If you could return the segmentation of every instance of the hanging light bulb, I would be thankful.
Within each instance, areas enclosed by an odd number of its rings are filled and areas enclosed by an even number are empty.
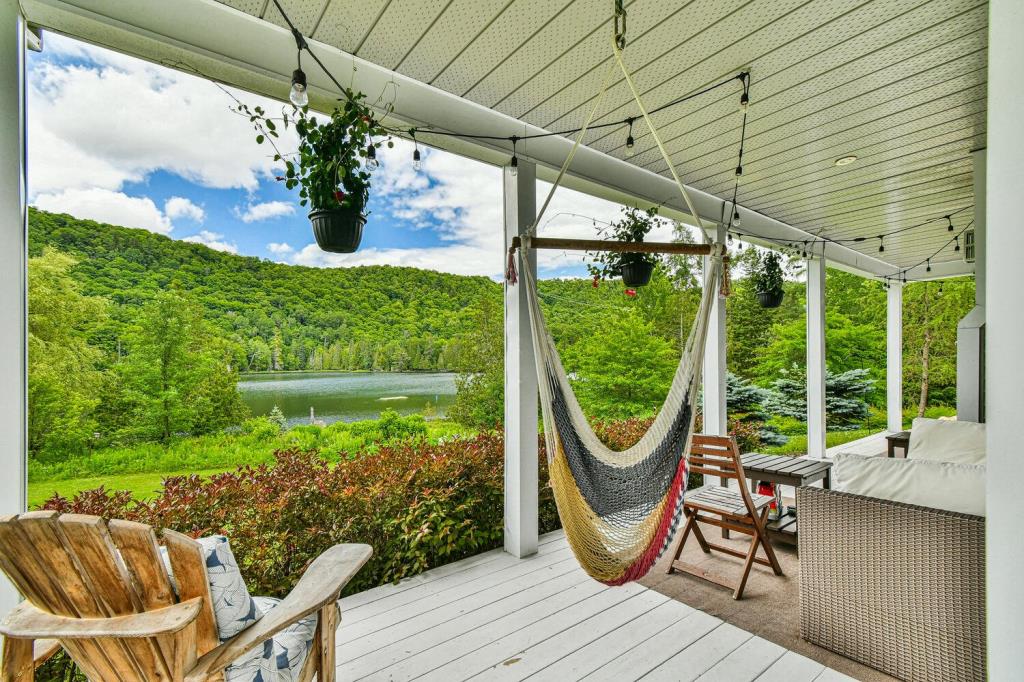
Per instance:
[[[742,165],[738,165],[735,170],[735,174],[737,177],[742,176],[743,172],[743,167]]]
[[[748,107],[749,103],[749,97],[748,93],[745,89],[741,95],[740,100],[740,109],[745,111]]]
[[[421,156],[418,147],[414,149],[413,156],[412,166],[414,170],[418,172],[422,169]]]
[[[307,106],[309,101],[308,97],[306,76],[301,68],[297,68],[293,73],[289,98],[292,103],[297,107],[302,108]]]
[[[930,263],[930,259],[925,260],[927,264],[926,268],[926,272],[931,272],[932,270]]]
[[[519,138],[514,135],[511,139],[513,147],[513,151],[509,166],[510,166],[510,172],[511,176],[516,177],[518,174],[518,160],[516,152],[516,146]]]
[[[734,211],[732,219],[732,223],[731,223],[733,227],[740,227],[741,223],[740,215],[737,209],[734,209]]]
[[[727,237],[727,241],[730,246],[733,244],[734,239],[732,233],[728,233]]]
[[[626,148],[630,150],[634,149],[635,141],[632,132],[633,124],[634,120],[631,116],[627,121],[629,127],[627,136],[626,141]]]
[[[366,165],[368,169],[373,170],[377,169],[380,166],[376,156],[376,147],[372,142],[367,146],[366,153]]]
[[[960,245],[958,239],[959,236],[955,236],[957,237],[954,237],[955,244],[954,251],[958,253],[961,249],[960,250]]]
[[[880,243],[878,250],[880,252],[884,252],[885,250],[883,238],[884,237],[880,235],[879,237]]]
[[[951,220],[951,217],[952,216],[948,215],[943,217],[947,218],[946,219],[948,224],[947,227],[947,232],[953,232],[954,230],[954,226]]]

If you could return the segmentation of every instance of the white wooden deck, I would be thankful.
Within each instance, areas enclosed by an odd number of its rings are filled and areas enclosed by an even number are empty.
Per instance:
[[[826,456],[830,458],[839,452],[857,454],[863,456],[878,456],[885,457],[887,454],[887,444],[886,437],[889,431],[881,431],[881,432],[870,435],[860,439],[826,449]]]
[[[555,680],[661,680],[823,682],[853,679],[638,584],[611,589],[589,578],[579,567],[560,531],[542,537],[539,554],[521,561],[501,551],[493,551],[438,568],[394,585],[384,586],[343,598],[337,653],[339,680]]]

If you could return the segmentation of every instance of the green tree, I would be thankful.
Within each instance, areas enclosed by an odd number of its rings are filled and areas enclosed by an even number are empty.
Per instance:
[[[644,320],[639,312],[631,309],[621,315],[607,318],[604,325],[583,338],[564,354],[565,369],[572,376],[575,393],[587,415],[604,419],[652,415],[661,406],[667,394],[679,361],[679,353],[671,342],[657,335],[652,323]]]
[[[238,368],[233,364],[235,349],[214,333],[203,317],[202,308],[183,291],[173,288],[156,295],[152,301],[140,309],[137,321],[126,333],[128,355],[118,367],[131,417],[127,430],[131,437],[167,441],[177,433],[202,434],[240,423],[247,411],[237,390]]]
[[[940,404],[955,404],[956,392],[956,338],[958,321],[974,306],[974,280],[967,277],[940,282],[914,282],[905,286],[903,314],[904,356],[904,402],[916,406],[918,416],[923,416],[932,399],[937,399]]]
[[[47,457],[84,453],[98,428],[96,412],[105,383],[105,375],[101,368],[103,356],[102,351],[90,343],[90,337],[106,318],[107,302],[98,297],[84,296],[70,273],[77,261],[48,247],[38,256],[28,260],[29,299],[28,304],[28,447],[30,455]]]
[[[469,330],[458,337],[453,345],[452,360],[460,373],[456,380],[456,399],[447,414],[449,418],[466,426],[483,429],[493,428],[504,421],[504,319],[501,307],[496,297],[484,296],[476,303],[471,312],[472,325]],[[533,371],[532,367],[523,371]]]

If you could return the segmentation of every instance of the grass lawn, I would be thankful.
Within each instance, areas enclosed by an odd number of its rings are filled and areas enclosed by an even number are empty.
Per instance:
[[[78,492],[103,486],[108,490],[130,490],[137,499],[148,499],[154,497],[161,488],[163,479],[169,476],[193,473],[206,476],[235,468],[231,467],[188,472],[116,474],[86,478],[29,482],[28,488],[28,509],[36,508],[56,492],[69,498]]]
[[[807,435],[791,436],[787,443],[781,446],[763,448],[764,452],[770,454],[801,456],[807,454]],[[877,433],[880,429],[859,429],[847,431],[831,431],[826,433],[826,447],[830,448]]]

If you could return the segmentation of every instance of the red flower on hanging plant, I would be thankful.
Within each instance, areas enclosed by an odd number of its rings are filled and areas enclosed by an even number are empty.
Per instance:
[[[637,291],[635,289],[629,288],[624,291],[625,295],[629,296],[630,297],[634,297],[637,295]]]
[[[344,192],[340,190],[336,190],[334,193],[335,200],[340,204],[341,204],[346,196]]]

